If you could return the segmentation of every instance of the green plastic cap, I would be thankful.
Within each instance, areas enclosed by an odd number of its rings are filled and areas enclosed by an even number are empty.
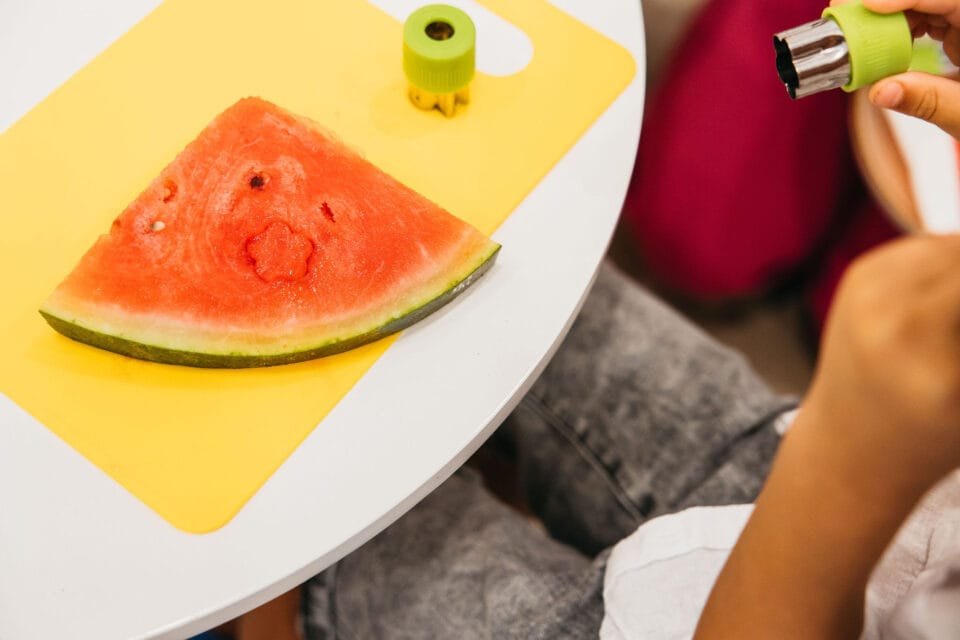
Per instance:
[[[872,83],[882,78],[904,72],[910,67],[912,56],[912,37],[909,25],[904,13],[881,14],[868,10],[859,0],[826,8],[821,16],[834,20],[843,32],[848,47],[851,70],[850,82],[842,88],[846,91],[852,91]]]
[[[474,76],[476,31],[473,23],[467,14],[457,8],[446,5],[437,4],[425,6],[413,12],[406,21],[404,27],[403,65],[406,76],[411,84],[423,90],[438,94],[453,93],[465,87]]]

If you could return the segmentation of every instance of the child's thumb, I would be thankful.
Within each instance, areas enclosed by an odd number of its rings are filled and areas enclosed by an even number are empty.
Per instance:
[[[870,90],[869,97],[872,103],[880,107],[890,109],[928,121],[938,126],[956,138],[960,138],[960,83],[953,79],[919,72],[909,72],[878,81]]]

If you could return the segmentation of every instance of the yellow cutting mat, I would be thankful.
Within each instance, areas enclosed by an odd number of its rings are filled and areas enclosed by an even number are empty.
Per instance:
[[[535,56],[524,72],[508,77],[477,76],[472,86],[472,105],[452,119],[408,105],[401,68],[401,23],[361,0],[277,0],[168,0],[0,137],[0,213],[3,217],[0,251],[3,299],[0,316],[0,390],[173,525],[188,532],[209,532],[227,523],[389,346],[390,339],[341,355],[300,364],[256,370],[201,370],[136,361],[73,342],[49,329],[36,308],[117,215],[213,116],[243,96],[256,95],[321,122],[377,165],[489,235],[634,77],[635,62],[626,50],[541,0],[484,0],[484,5],[529,34]]]

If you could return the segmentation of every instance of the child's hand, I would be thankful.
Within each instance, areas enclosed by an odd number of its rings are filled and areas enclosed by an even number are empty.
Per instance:
[[[869,99],[877,106],[890,109],[932,122],[956,138],[960,138],[960,84],[956,80],[918,72],[908,72],[878,81],[869,91]],[[905,11],[915,38],[928,33],[933,38],[943,42],[944,51],[954,64],[960,66],[960,0],[863,0],[864,6],[879,13]],[[848,0],[833,0],[832,5]]]
[[[838,464],[851,470],[851,475],[871,483],[888,484],[891,491],[920,494],[960,463],[960,235],[944,236],[916,236],[898,240],[857,260],[844,278],[826,328],[817,374],[803,411],[813,414],[808,425],[830,425],[819,435],[836,452]]]
[[[960,34],[957,29],[960,25],[960,3],[956,0],[863,0],[864,6],[878,13],[892,13],[898,11],[905,11],[914,37],[919,37],[928,34],[933,38],[944,43],[944,49],[951,61],[960,66]]]
[[[857,638],[863,628],[864,590],[878,559],[923,493],[960,462],[960,236],[909,236],[859,258],[845,276],[829,318],[814,384],[792,428],[785,437],[754,510],[713,589],[697,628],[697,640],[737,638]]]

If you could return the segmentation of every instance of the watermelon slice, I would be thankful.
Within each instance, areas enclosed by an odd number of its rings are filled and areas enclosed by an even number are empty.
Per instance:
[[[425,317],[460,293],[492,264],[500,246],[469,225],[390,177],[312,122],[255,97],[243,99],[215,118],[113,223],[109,234],[101,236],[39,310],[52,327],[69,338],[125,355],[158,362],[201,367],[253,367],[296,362],[340,352],[389,335]]]

